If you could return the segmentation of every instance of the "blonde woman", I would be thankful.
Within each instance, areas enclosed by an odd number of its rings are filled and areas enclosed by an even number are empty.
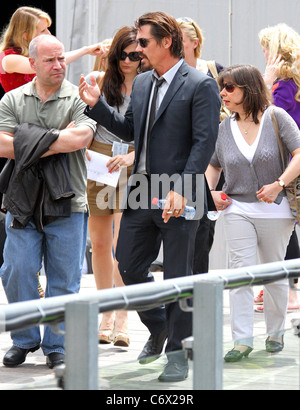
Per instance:
[[[51,17],[45,12],[37,8],[27,7],[20,7],[15,12],[2,36],[0,46],[0,82],[5,92],[7,92],[31,81],[36,76],[29,63],[28,52],[29,45],[32,39],[41,34],[50,34],[49,29],[52,23]],[[85,54],[97,55],[100,49],[100,44],[85,47],[66,53],[66,62],[68,65]]]
[[[266,60],[266,67],[264,76],[264,80],[268,89],[271,94],[274,105],[283,108],[295,121],[300,129],[300,36],[294,29],[283,23],[274,26],[265,28],[259,32],[259,38]],[[300,253],[297,235],[295,229],[290,240],[285,258],[286,260],[300,258]],[[288,310],[296,310],[300,308],[296,292],[290,288]],[[263,291],[255,298],[255,304],[261,305],[256,307],[256,311],[263,312]],[[294,280],[297,284],[298,279]]]
[[[185,54],[185,59],[187,63],[191,66],[196,68],[200,71],[213,77],[215,77],[212,69],[211,62],[201,59],[202,47],[203,47],[204,39],[203,33],[198,25],[195,21],[188,17],[182,17],[177,19],[178,24],[182,31],[183,38],[183,42]],[[215,64],[218,73],[223,69],[223,66],[216,62]]]
[[[272,95],[274,104],[286,110],[293,118],[300,129],[300,36],[294,29],[282,23],[272,27],[266,28],[260,31],[259,37],[262,48],[266,58],[266,68],[264,76],[264,80],[269,90],[272,90]]]

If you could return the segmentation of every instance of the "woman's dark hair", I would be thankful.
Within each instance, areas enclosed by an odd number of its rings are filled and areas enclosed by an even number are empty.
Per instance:
[[[244,93],[244,97],[241,103],[242,104],[247,117],[252,116],[253,120],[256,124],[259,123],[258,117],[259,111],[264,112],[266,108],[270,103],[266,86],[260,71],[255,67],[251,65],[234,65],[221,71],[218,78],[218,82],[221,90],[223,90],[225,82],[231,82],[240,88],[242,88]],[[235,113],[235,118],[238,119],[240,118],[238,113]]]
[[[137,29],[145,25],[151,25],[151,33],[158,43],[161,44],[162,40],[167,37],[172,38],[172,44],[170,48],[171,55],[176,58],[184,58],[184,53],[182,33],[180,28],[175,18],[165,13],[161,12],[153,12],[142,15],[135,23]]]
[[[122,105],[124,101],[124,97],[122,93],[122,85],[125,79],[124,75],[120,69],[119,63],[122,51],[130,45],[136,42],[137,29],[129,26],[125,26],[120,29],[116,34],[112,42],[108,56],[107,67],[103,81],[101,91],[105,96],[106,102],[111,106],[116,106],[118,107]]]

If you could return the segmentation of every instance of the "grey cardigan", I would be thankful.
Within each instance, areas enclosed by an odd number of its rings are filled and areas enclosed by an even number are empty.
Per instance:
[[[236,145],[231,129],[230,122],[230,118],[226,118],[220,125],[215,151],[211,159],[210,164],[215,167],[222,168],[224,173],[225,181],[222,190],[233,199],[243,202],[257,202],[256,192],[264,185],[272,183],[278,179],[283,172],[281,159],[275,131],[273,127],[271,113],[273,109],[277,119],[284,152],[285,169],[290,161],[290,153],[300,147],[300,133],[297,125],[287,112],[281,108],[272,106],[266,110],[261,135],[252,163],[245,158]]]

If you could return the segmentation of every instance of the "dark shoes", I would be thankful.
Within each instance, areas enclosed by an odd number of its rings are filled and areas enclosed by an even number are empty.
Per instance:
[[[167,338],[167,330],[164,331],[157,335],[150,335],[150,336],[141,353],[138,357],[139,363],[142,364],[147,364],[156,360],[159,358],[161,353],[163,349],[164,344]]]
[[[242,360],[243,357],[248,358],[248,355],[252,352],[253,348],[244,346],[248,348],[241,351],[236,348],[235,348],[230,351],[225,355],[224,360],[227,362],[236,362]],[[283,336],[279,339],[282,341],[275,340],[271,340],[270,336],[266,339],[265,343],[266,351],[269,353],[276,353],[282,351],[284,347]]]
[[[8,367],[14,367],[19,365],[25,362],[28,353],[32,353],[36,351],[40,348],[40,345],[38,345],[33,348],[29,349],[24,349],[14,346],[6,353],[3,360],[3,364]]]
[[[168,362],[165,367],[163,373],[157,378],[161,382],[177,382],[185,380],[188,376],[189,367],[188,366],[188,359],[183,356],[182,352],[178,352],[179,356],[176,352],[171,354],[173,355],[168,357]]]
[[[283,337],[281,337],[281,342],[276,341],[272,340],[270,340],[270,336],[265,340],[266,351],[270,353],[276,353],[282,351],[284,347]]]
[[[163,265],[162,263],[158,261],[154,261],[151,265],[149,270],[154,273],[157,272],[163,272]]]
[[[29,349],[24,349],[14,346],[6,353],[3,360],[3,364],[8,367],[15,367],[25,362],[28,353],[32,353],[36,351],[41,347],[38,345],[33,348]],[[47,356],[47,360],[46,362],[49,368],[52,369],[55,367],[64,363],[64,354],[57,353],[53,352],[55,353],[51,353]]]
[[[242,360],[243,357],[248,358],[249,354],[254,350],[252,349],[254,348],[245,346],[246,350],[242,351],[238,350],[239,349],[234,348],[225,355],[224,360],[227,362],[236,362]]]
[[[60,365],[64,364],[65,360],[65,355],[60,353],[54,352],[52,353],[51,353],[47,356],[46,363],[49,368],[52,369]]]
[[[168,362],[165,367],[163,373],[159,376],[158,380],[162,382],[176,382],[185,380],[188,376],[188,360],[185,356],[185,352],[181,351],[179,352],[175,352],[168,355]],[[166,330],[157,335],[150,335],[150,336],[141,353],[138,358],[140,364],[147,364],[152,362],[159,358],[164,346],[164,344],[167,338],[167,330]]]

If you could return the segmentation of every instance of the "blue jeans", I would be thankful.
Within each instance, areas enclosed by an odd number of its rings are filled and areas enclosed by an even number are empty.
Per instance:
[[[7,236],[4,251],[4,262],[0,270],[0,274],[5,292],[9,303],[39,299],[37,272],[41,270],[43,259],[47,281],[45,298],[78,293],[80,288],[81,274],[85,251],[87,231],[87,221],[88,215],[83,213],[74,213],[68,218],[59,218],[45,227],[42,233],[37,231],[33,221],[29,222],[25,229],[18,230],[11,227],[12,217],[8,212],[6,216],[6,230]],[[25,330],[11,333],[14,346],[25,349],[33,348],[41,343],[40,329],[38,326]],[[64,335],[53,333],[50,326],[46,326],[41,346],[45,355],[55,352],[64,353]]]

